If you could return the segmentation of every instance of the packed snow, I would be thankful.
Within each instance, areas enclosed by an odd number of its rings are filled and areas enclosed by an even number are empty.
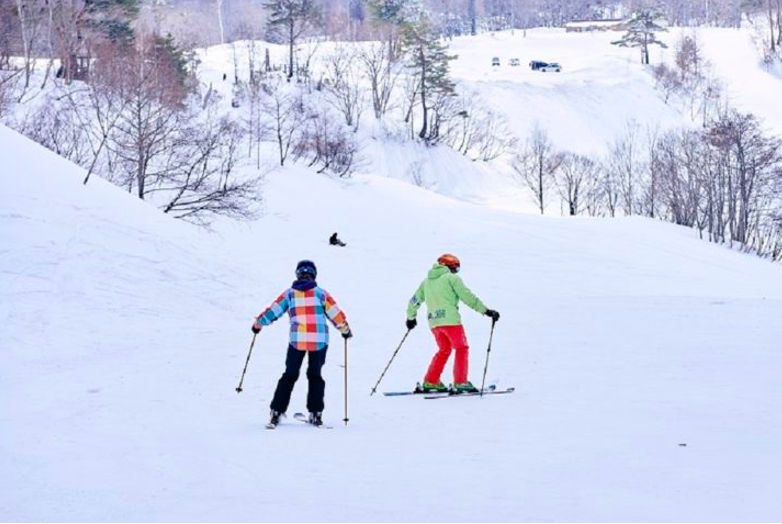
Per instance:
[[[98,178],[83,186],[84,172],[6,128],[0,126],[0,356],[0,521],[781,521],[782,393],[777,371],[782,367],[782,267],[699,239],[692,230],[644,218],[596,219],[526,215],[508,209],[510,186],[507,177],[452,154],[394,144],[368,159],[368,168],[350,179],[335,179],[294,166],[276,170],[265,177],[263,217],[251,223],[218,223],[211,233],[177,221]],[[552,56],[522,51],[522,34],[453,42],[465,65],[453,71],[509,111],[529,109],[510,121],[526,127],[532,113],[562,127],[551,135],[584,148],[598,147],[596,135],[609,134],[631,108],[674,121],[674,112],[653,95],[650,80],[629,65],[637,56],[602,42],[600,64],[585,47],[551,43]],[[434,400],[368,394],[405,334],[406,303],[434,260],[445,251],[459,255],[465,284],[502,316],[493,334],[486,382],[517,389],[512,395]],[[292,419],[293,411],[305,411],[306,378],[299,378],[287,419],[274,432],[264,429],[273,390],[283,366],[288,330],[284,319],[258,335],[241,394],[235,392],[252,338],[250,323],[293,279],[296,262],[307,257],[318,264],[320,282],[345,311],[355,336],[348,344],[349,424],[344,425],[344,345],[333,331],[326,366],[326,420],[334,430],[316,430]],[[408,390],[421,380],[435,345],[419,313],[419,325],[406,339],[378,390]],[[462,311],[471,348],[470,380],[480,383],[488,347],[491,320],[470,310]],[[434,191],[408,184],[403,175],[410,158],[427,158]],[[524,66],[530,59],[557,59],[564,72],[536,76]],[[519,39],[519,52],[495,52],[490,39]],[[504,62],[513,54],[521,59],[517,80]],[[348,247],[329,247],[327,239],[336,230]],[[543,30],[525,40],[559,41]],[[491,71],[490,57],[503,56],[501,71]],[[585,54],[581,62],[563,56],[566,51]],[[577,35],[582,41],[605,39],[606,35]],[[618,103],[615,117],[601,112]]]

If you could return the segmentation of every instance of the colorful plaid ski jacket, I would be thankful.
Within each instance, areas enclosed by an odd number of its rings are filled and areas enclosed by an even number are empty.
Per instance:
[[[262,313],[256,318],[256,325],[261,326],[269,325],[278,319],[287,311],[290,319],[290,345],[301,351],[315,351],[324,349],[328,344],[329,339],[327,317],[341,333],[347,333],[350,329],[345,315],[340,309],[331,295],[325,290],[317,286],[316,282],[311,280],[296,280],[291,288],[285,291]]]

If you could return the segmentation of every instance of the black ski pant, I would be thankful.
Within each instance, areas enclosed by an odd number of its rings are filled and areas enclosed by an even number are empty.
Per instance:
[[[285,413],[288,408],[293,388],[298,378],[305,354],[308,358],[307,376],[308,382],[307,409],[310,412],[322,412],[324,408],[325,381],[322,376],[322,368],[325,362],[327,347],[317,351],[301,351],[289,345],[286,358],[286,368],[278,383],[270,408],[275,411]]]

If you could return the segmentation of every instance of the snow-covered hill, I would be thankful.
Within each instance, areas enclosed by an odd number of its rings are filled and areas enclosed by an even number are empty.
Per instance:
[[[220,224],[212,235],[168,219],[152,207],[97,179],[82,187],[83,172],[5,128],[0,129],[0,373],[0,520],[133,521],[773,521],[782,519],[779,442],[782,437],[782,388],[779,383],[782,300],[782,270],[776,265],[698,240],[690,230],[640,218],[605,220],[549,218],[494,210],[442,196],[387,177],[371,174],[340,181],[293,168],[273,172],[265,182],[266,216],[254,223]],[[403,334],[406,302],[434,259],[446,250],[462,257],[464,281],[502,316],[494,333],[488,380],[518,389],[514,395],[433,401],[368,395]],[[326,368],[326,418],[336,428],[320,432],[290,419],[273,433],[263,428],[275,382],[282,370],[287,329],[279,323],[259,335],[241,396],[234,392],[248,351],[251,319],[291,282],[297,259],[315,259],[323,286],[333,294],[348,315],[355,334],[349,349],[349,426],[343,426],[342,341],[330,348]],[[408,338],[379,389],[407,389],[420,380],[435,345],[425,327],[418,327]],[[470,311],[463,312],[471,346],[471,380],[480,381],[489,335],[489,320]],[[304,410],[306,381],[299,381],[290,410]],[[329,247],[326,240],[334,230],[349,244],[345,249]]]
[[[673,100],[666,104],[648,69],[639,63],[639,51],[610,45],[622,34],[616,32],[566,33],[564,29],[535,29],[526,31],[505,31],[449,40],[450,51],[458,57],[450,64],[461,93],[473,93],[484,105],[506,118],[509,132],[523,143],[536,123],[545,129],[556,149],[599,157],[606,154],[609,144],[623,134],[628,125],[638,125],[638,147],[643,149],[648,132],[693,125],[690,113]],[[376,174],[409,182],[418,165],[423,186],[441,194],[497,208],[535,212],[528,192],[509,166],[509,158],[501,158],[488,164],[472,161],[446,148],[429,148],[401,142],[388,136],[389,129],[404,135],[401,106],[389,112],[383,125],[375,125],[370,111],[366,110],[359,133],[362,149],[359,172]],[[695,36],[701,47],[702,56],[710,65],[712,74],[724,86],[727,101],[735,108],[758,115],[773,132],[782,131],[782,106],[777,100],[782,88],[782,74],[761,64],[752,29],[693,28],[673,28],[659,37],[669,45],[668,49],[650,48],[652,63],[673,62],[676,42],[683,36]],[[272,63],[284,63],[286,47],[260,43],[238,42],[231,45],[215,46],[200,52],[199,79],[222,94],[226,108],[232,99],[232,79],[235,70],[240,80],[247,81],[249,45],[259,54],[269,48]],[[323,70],[323,62],[336,51],[333,43],[319,43],[316,48],[301,46],[302,57],[311,55],[316,78]],[[532,60],[557,61],[564,67],[561,73],[543,73],[530,70],[527,64]],[[493,56],[501,59],[500,67],[491,66]],[[519,67],[508,65],[512,58],[519,58]],[[559,213],[559,206],[552,204],[551,213]],[[240,118],[245,108],[232,111]],[[348,48],[353,44],[341,43],[337,47]]]

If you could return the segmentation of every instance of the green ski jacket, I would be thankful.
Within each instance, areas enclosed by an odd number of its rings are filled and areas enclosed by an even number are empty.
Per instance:
[[[425,302],[427,306],[429,324],[430,328],[441,326],[460,325],[462,320],[459,311],[459,300],[479,313],[484,314],[488,309],[483,303],[463,282],[459,276],[451,272],[449,268],[443,265],[435,264],[428,273],[427,277],[420,285],[411,299],[407,309],[407,319],[415,319],[419,308]]]

